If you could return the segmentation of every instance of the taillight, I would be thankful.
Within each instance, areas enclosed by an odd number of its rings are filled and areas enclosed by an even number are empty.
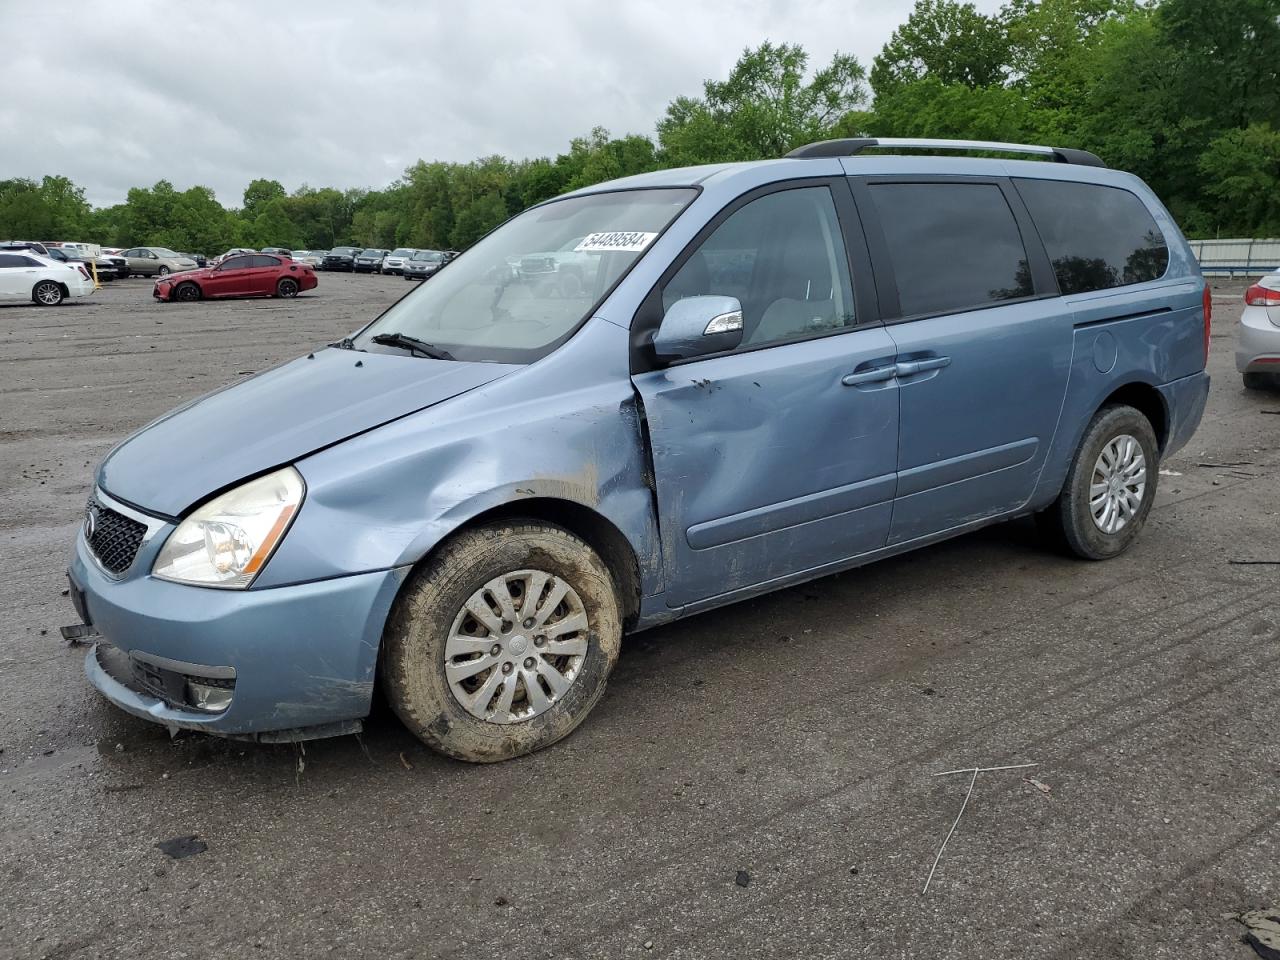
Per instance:
[[[1280,306],[1280,290],[1270,288],[1259,283],[1251,286],[1246,290],[1244,297],[1246,304],[1252,306]]]
[[[85,280],[91,279],[90,275],[86,269],[83,265],[78,265],[77,269]]]

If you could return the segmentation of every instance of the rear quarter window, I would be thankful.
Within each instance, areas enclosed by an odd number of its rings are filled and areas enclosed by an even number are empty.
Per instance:
[[[1165,274],[1170,259],[1165,237],[1144,203],[1134,194],[1122,188],[1066,181],[1015,179],[1016,188],[1029,209],[1054,268],[1061,293],[1067,295],[1107,289],[1159,279]]]
[[[918,183],[872,183],[869,188],[884,235],[897,284],[902,316],[909,317],[958,312],[1034,295],[1034,290],[1025,247],[1015,217],[999,186],[991,183],[922,182]]]

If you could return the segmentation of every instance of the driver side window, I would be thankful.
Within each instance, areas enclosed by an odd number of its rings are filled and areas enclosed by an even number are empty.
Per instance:
[[[739,349],[747,349],[825,334],[856,323],[848,261],[830,189],[822,186],[784,190],[761,197],[736,210],[704,241],[662,290],[664,311],[684,297],[710,294],[737,297],[743,308],[744,335]]]

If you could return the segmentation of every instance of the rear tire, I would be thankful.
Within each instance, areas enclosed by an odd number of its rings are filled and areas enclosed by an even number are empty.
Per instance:
[[[284,277],[279,280],[276,287],[276,296],[283,298],[292,298],[297,296],[299,291],[299,286],[296,280],[289,277]]]
[[[43,280],[35,284],[32,290],[32,301],[39,306],[56,306],[62,303],[65,297],[62,287],[56,282],[49,280]]]
[[[584,542],[563,528],[547,524],[516,521],[487,525],[458,534],[415,571],[397,601],[384,634],[381,678],[388,701],[404,724],[429,747],[454,758],[474,762],[494,762],[524,755],[554,744],[574,730],[601,698],[621,645],[621,619],[612,578],[599,556]]]
[[[1154,430],[1144,414],[1126,405],[1109,405],[1099,410],[1090,423],[1078,447],[1058,499],[1037,519],[1051,540],[1060,540],[1073,554],[1088,560],[1108,560],[1126,551],[1139,534],[1155,499],[1158,479],[1159,449]]]
[[[158,276],[162,277],[166,276],[170,273],[170,269],[166,266],[161,266],[158,271]]]
[[[1244,389],[1255,390],[1273,390],[1280,389],[1280,375],[1257,372],[1250,372],[1242,374]]]

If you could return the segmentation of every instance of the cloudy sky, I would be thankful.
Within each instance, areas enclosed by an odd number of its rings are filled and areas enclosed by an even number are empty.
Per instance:
[[[0,0],[0,35],[6,38],[8,94],[0,103],[0,179],[59,173],[73,178],[96,206],[121,202],[128,188],[169,178],[180,190],[197,183],[213,187],[224,204],[238,207],[245,184],[256,176],[278,179],[291,191],[299,186],[384,187],[418,158],[464,161],[495,152],[515,157],[555,154],[593,127],[650,134],[669,100],[700,93],[703,78],[723,78],[744,48],[767,39],[800,43],[811,53],[811,66],[823,64],[837,51],[855,54],[866,67],[913,5],[912,0],[562,0],[525,3],[460,0],[451,3],[315,1],[270,4],[217,0],[197,4],[125,0],[70,6]],[[978,8],[993,11],[999,3],[979,0]]]

